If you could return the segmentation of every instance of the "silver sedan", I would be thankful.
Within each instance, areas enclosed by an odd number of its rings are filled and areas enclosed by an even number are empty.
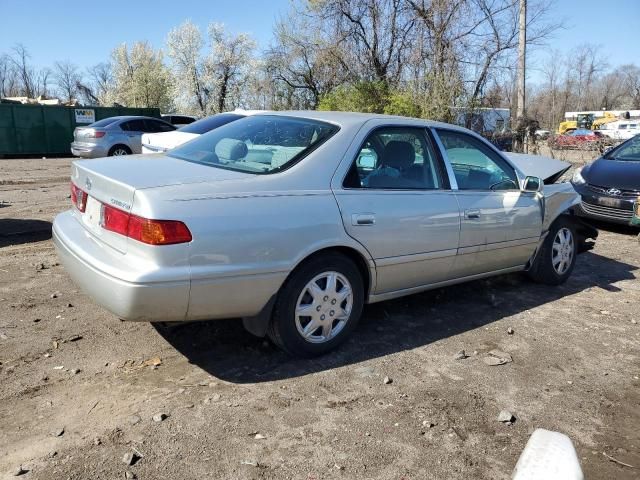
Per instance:
[[[74,130],[74,140],[71,144],[71,151],[73,155],[86,158],[96,158],[110,156],[120,156],[141,153],[141,138],[144,133],[154,133],[175,131],[176,127],[165,121],[157,118],[138,116],[116,116],[100,120],[88,126],[78,127]]]
[[[509,272],[526,271],[534,280],[555,286],[565,281],[573,270],[579,249],[598,234],[573,215],[579,199],[569,183],[553,183],[569,164],[539,157],[506,156],[476,134],[460,127],[415,119],[367,114],[324,112],[289,112],[278,114],[262,114],[231,122],[161,156],[139,156],[135,160],[101,159],[74,162],[71,175],[72,209],[56,216],[52,233],[60,259],[77,284],[102,305],[122,319],[137,321],[177,321],[242,317],[246,328],[254,334],[267,336],[293,355],[310,356],[325,353],[345,340],[355,328],[365,303],[377,302],[443,286]]]

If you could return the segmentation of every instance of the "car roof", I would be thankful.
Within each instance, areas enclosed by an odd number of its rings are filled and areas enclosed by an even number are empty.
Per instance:
[[[162,120],[161,118],[145,116],[141,116],[126,115],[122,116],[118,116],[108,117],[115,120],[116,121],[128,120],[141,119]]]
[[[387,120],[397,125],[398,121],[406,122],[407,125],[411,125],[429,127],[436,127],[452,129],[468,132],[469,130],[459,126],[430,120],[401,116],[381,114],[355,112],[333,111],[313,111],[269,111],[257,113],[256,115],[273,115],[297,117],[334,123],[342,126],[363,124],[371,120],[378,120],[382,121]]]

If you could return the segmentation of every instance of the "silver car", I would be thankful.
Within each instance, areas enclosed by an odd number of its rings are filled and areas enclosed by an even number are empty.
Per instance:
[[[174,131],[176,127],[165,121],[156,118],[140,116],[118,116],[100,120],[85,127],[77,127],[74,131],[74,140],[71,144],[72,155],[87,158],[96,158],[110,156],[120,156],[141,153],[141,138],[144,133],[153,133]]]
[[[554,285],[564,282],[572,272],[578,251],[598,234],[573,215],[580,198],[569,183],[551,184],[570,165],[541,157],[519,156],[507,157],[479,136],[464,128],[416,119],[368,114],[325,112],[289,112],[278,114],[261,114],[231,122],[163,155],[137,157],[135,162],[108,158],[72,164],[72,209],[55,217],[53,236],[60,259],[77,284],[102,305],[122,319],[137,321],[176,321],[243,317],[245,327],[254,334],[267,336],[293,355],[310,356],[325,353],[345,340],[354,329],[365,305],[438,287],[509,272],[526,271],[535,280]]]

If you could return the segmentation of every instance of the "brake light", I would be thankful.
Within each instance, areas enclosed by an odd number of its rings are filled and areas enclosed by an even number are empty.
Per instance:
[[[101,138],[105,136],[106,132],[102,131],[98,131],[92,130],[91,132],[90,130],[86,136],[89,138]]]
[[[71,194],[71,200],[73,205],[81,212],[85,212],[86,206],[87,194],[72,182],[71,182],[70,186]]]
[[[107,205],[102,205],[102,226],[107,230],[124,235],[132,239],[151,245],[167,245],[191,242],[192,236],[188,228],[183,222],[170,220],[156,220],[148,219],[128,213]]]

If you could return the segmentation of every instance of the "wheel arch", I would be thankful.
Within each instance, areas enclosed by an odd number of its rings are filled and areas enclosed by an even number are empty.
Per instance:
[[[353,261],[361,275],[363,282],[365,303],[369,303],[367,302],[375,287],[375,283],[376,275],[374,263],[366,253],[353,246],[341,244],[325,245],[303,255],[297,260],[278,290],[272,297],[262,310],[256,316],[243,318],[243,324],[246,330],[255,335],[261,337],[265,337],[271,318],[275,301],[279,292],[282,287],[296,270],[311,259],[333,252],[337,252]]]
[[[108,156],[111,156],[113,152],[116,148],[120,147],[126,149],[131,155],[134,151],[129,146],[124,143],[116,143],[109,148],[108,152]]]

